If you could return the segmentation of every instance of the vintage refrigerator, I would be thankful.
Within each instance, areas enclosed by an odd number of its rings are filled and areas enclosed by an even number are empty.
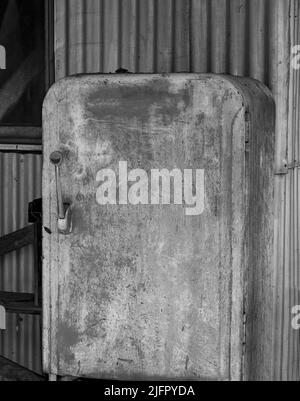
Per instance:
[[[70,77],[60,81],[51,88],[44,103],[43,120],[44,165],[43,170],[43,295],[43,370],[53,376],[64,376],[124,380],[269,380],[272,374],[273,270],[273,202],[275,105],[268,89],[255,80],[219,75],[185,74],[156,75],[138,74],[95,74]]]

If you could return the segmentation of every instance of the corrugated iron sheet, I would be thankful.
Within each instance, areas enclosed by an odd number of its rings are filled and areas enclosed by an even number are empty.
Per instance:
[[[300,115],[300,105],[299,101],[300,91],[300,70],[295,70],[291,68],[289,78],[289,96],[286,100],[288,120],[288,127],[286,131],[286,154],[285,158],[288,171],[287,175],[278,177],[277,196],[277,205],[275,227],[276,231],[275,258],[277,272],[276,293],[276,300],[277,305],[275,347],[276,352],[275,369],[275,378],[282,380],[300,380],[300,365],[299,361],[300,349],[300,332],[293,329],[291,323],[291,310],[296,305],[300,305],[300,222],[299,218],[300,198]],[[292,1],[290,9],[290,49],[294,46],[300,44],[300,26],[299,19],[300,1]],[[284,147],[281,155],[284,157]]]
[[[55,63],[56,79],[76,73],[87,72],[113,72],[121,66],[132,72],[215,72],[254,77],[266,83],[272,90],[277,102],[277,151],[276,170],[282,169],[286,161],[299,161],[300,144],[299,137],[299,97],[300,87],[299,72],[291,71],[289,67],[291,44],[300,44],[299,29],[299,0],[55,0]],[[275,355],[274,372],[277,379],[299,379],[299,333],[291,329],[291,306],[300,303],[299,250],[299,168],[290,168],[287,175],[277,176],[276,198],[277,204],[275,217],[276,237],[275,268],[277,272],[276,294]],[[0,157],[1,203],[0,232],[4,235],[27,224],[27,203],[33,199],[41,196],[41,157],[37,155],[26,155],[2,153]],[[40,323],[38,318],[11,315],[9,323],[9,330],[0,334],[0,353],[36,371],[40,371]],[[0,262],[1,289],[31,291],[33,279],[31,267],[33,260],[32,250],[28,249],[8,256]]]
[[[41,197],[41,182],[42,158],[40,154],[0,153],[0,186],[1,190],[0,201],[0,236],[5,235],[28,225],[28,202]],[[1,355],[37,372],[41,372],[41,322],[40,317],[8,314],[7,331],[0,331],[0,351]],[[33,274],[34,258],[33,250],[30,246],[0,258],[0,290],[15,292],[34,292],[34,278]]]
[[[277,164],[281,166],[282,160],[286,158],[286,152],[288,104],[290,48],[290,13],[294,7],[299,7],[299,0],[107,0],[55,0],[55,65],[56,79],[77,73],[114,72],[120,67],[127,69],[131,72],[148,72],[152,73],[173,72],[204,72],[227,73],[255,78],[263,82],[272,89],[278,106]]]

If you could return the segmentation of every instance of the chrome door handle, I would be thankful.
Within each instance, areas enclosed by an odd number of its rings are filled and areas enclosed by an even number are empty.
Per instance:
[[[72,232],[71,205],[63,202],[62,190],[60,172],[60,167],[63,161],[63,156],[61,152],[57,151],[50,154],[50,161],[55,167],[56,194],[57,196],[57,205],[58,227],[58,231],[62,234],[68,234]]]

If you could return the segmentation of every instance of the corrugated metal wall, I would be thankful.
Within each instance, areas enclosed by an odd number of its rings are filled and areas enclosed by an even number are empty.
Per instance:
[[[299,332],[291,329],[291,307],[300,303],[299,254],[299,168],[295,166],[300,162],[299,119],[299,96],[300,86],[299,73],[290,70],[291,44],[300,44],[299,31],[300,0],[55,0],[55,25],[56,79],[75,73],[90,72],[115,72],[120,66],[132,72],[209,72],[248,76],[258,79],[271,88],[277,103],[277,127],[276,172],[285,174],[276,175],[276,199],[277,203],[275,216],[276,250],[274,267],[277,273],[275,288],[276,317],[274,327],[270,329],[270,337],[275,331],[274,354],[274,378],[284,380],[300,380],[299,364],[300,346]]]
[[[133,72],[213,72],[254,77],[266,83],[272,90],[277,102],[277,142],[276,171],[281,173],[289,163],[288,174],[277,175],[276,195],[277,203],[275,219],[276,245],[275,268],[277,272],[276,291],[276,316],[274,330],[276,334],[275,345],[274,378],[283,380],[300,379],[299,364],[300,334],[291,328],[291,307],[300,303],[299,251],[299,171],[298,167],[300,152],[299,129],[299,97],[300,87],[299,72],[289,70],[291,44],[300,44],[299,27],[300,0],[55,0],[55,67],[56,79],[76,73],[87,72],[113,72],[121,66]],[[0,157],[1,202],[0,209],[0,234],[4,235],[27,224],[27,203],[41,196],[41,155],[2,153]],[[8,323],[9,331],[0,333],[0,354],[36,371],[40,372],[40,342],[38,318],[12,315]],[[1,289],[10,290],[31,291],[33,255],[31,249],[26,249],[10,255],[0,261]]]
[[[288,129],[281,132],[282,140],[279,144],[282,156],[286,160],[287,174],[277,177],[279,181],[277,196],[276,233],[275,255],[277,272],[276,293],[276,327],[275,348],[276,352],[275,369],[275,377],[282,380],[300,380],[300,332],[293,329],[290,322],[292,308],[296,305],[300,305],[300,218],[299,214],[300,202],[300,118],[300,105],[299,101],[300,91],[300,70],[294,70],[290,67],[289,86],[289,96],[287,100],[282,97],[281,102],[285,101],[288,117]],[[291,51],[292,46],[300,45],[300,26],[299,19],[300,1],[292,1],[290,11],[290,29],[291,45],[286,47]]]
[[[287,157],[287,149],[289,81],[289,69],[291,50],[291,27],[298,24],[298,18],[292,14],[299,9],[299,0],[55,0],[55,54],[56,79],[76,73],[89,72],[115,72],[120,66],[132,72],[203,72],[226,73],[256,78],[271,88],[276,99],[278,108],[277,141],[277,171],[282,168]]]
[[[38,154],[0,153],[0,186],[1,190],[0,203],[0,236],[5,235],[28,225],[28,202],[41,197],[42,156]],[[36,372],[41,372],[41,332],[40,328],[41,322],[39,317],[21,315],[7,314],[7,331],[0,331],[0,354]],[[0,291],[23,292],[34,292],[34,280],[33,276],[34,256],[33,247],[29,246],[0,258]]]

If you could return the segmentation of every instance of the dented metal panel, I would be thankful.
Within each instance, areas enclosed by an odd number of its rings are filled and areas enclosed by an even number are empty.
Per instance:
[[[263,351],[249,362],[261,378],[269,374],[270,343],[267,339],[268,320],[259,308],[251,315],[262,294],[253,286],[254,278],[248,271],[249,260],[265,281],[265,299],[269,307],[273,308],[270,288],[272,245],[272,186],[274,110],[270,93],[257,82],[233,80],[225,77],[178,74],[167,76],[143,75],[94,75],[70,78],[59,82],[49,91],[44,108],[44,169],[43,178],[44,222],[48,232],[44,234],[44,368],[50,374],[119,379],[203,379],[238,380],[249,373],[243,369],[244,335],[244,285],[249,285],[249,333],[254,333],[259,326],[260,335],[255,343]],[[154,187],[153,173],[158,169],[178,170],[183,180],[170,186],[169,202],[156,197],[159,186]],[[63,200],[72,206],[72,230],[66,235],[58,230],[57,182],[60,178]],[[193,182],[192,189],[201,193],[196,210],[190,207],[187,195],[187,171],[193,171],[205,180]],[[135,181],[130,172],[138,171],[146,188],[141,202],[141,187],[137,195],[124,176],[124,162],[128,180]],[[255,227],[248,224],[248,201],[257,202]],[[59,175],[48,158],[56,150],[63,156]],[[103,175],[115,172],[118,182],[112,182],[102,194]],[[245,143],[249,139],[251,144],[249,162],[245,156]],[[255,251],[250,240],[254,235],[260,245]],[[110,205],[100,201],[111,192]],[[248,132],[250,118],[256,121]],[[175,194],[175,188],[180,188],[181,197]],[[251,105],[255,96],[257,106]],[[258,173],[262,178],[255,181]]]

